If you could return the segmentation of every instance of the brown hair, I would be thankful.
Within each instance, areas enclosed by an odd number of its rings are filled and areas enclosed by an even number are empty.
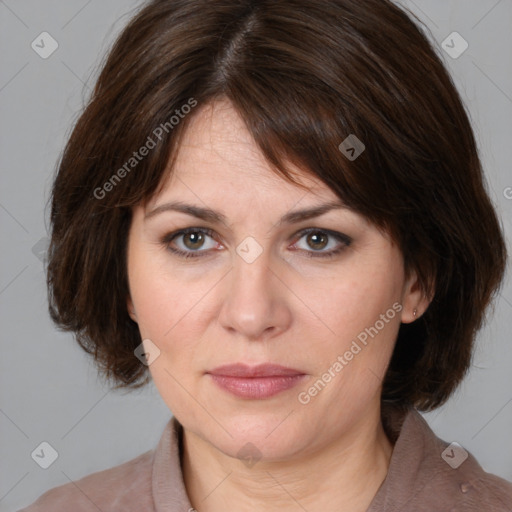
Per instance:
[[[51,318],[63,329],[74,331],[80,345],[93,356],[101,373],[119,387],[139,387],[149,381],[148,369],[133,354],[141,340],[138,326],[127,313],[126,243],[133,205],[144,204],[163,184],[167,162],[172,159],[194,110],[221,97],[230,99],[274,171],[293,182],[287,163],[292,163],[320,178],[345,204],[391,234],[402,251],[407,271],[415,269],[426,294],[434,298],[424,315],[412,324],[402,324],[383,388],[383,399],[428,410],[443,403],[462,379],[470,363],[473,341],[504,272],[506,251],[498,220],[487,194],[472,129],[465,108],[440,58],[408,13],[387,0],[154,0],[143,7],[120,35],[103,66],[91,98],[75,126],[61,158],[52,193],[52,231],[48,269],[48,283]],[[365,151],[352,162],[337,147],[352,133],[366,145]]]

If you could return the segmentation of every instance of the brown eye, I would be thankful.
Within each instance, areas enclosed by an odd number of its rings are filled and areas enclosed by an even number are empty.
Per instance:
[[[307,235],[307,242],[310,246],[312,248],[316,250],[320,250],[324,248],[328,243],[328,236],[320,231],[315,231],[317,232],[312,232]]]
[[[194,232],[187,233],[183,235],[183,243],[187,248],[192,250],[201,248],[205,240],[205,235],[201,232],[198,231]]]
[[[293,247],[295,249],[299,249],[305,256],[309,257],[330,258],[340,253],[352,243],[352,239],[347,235],[329,230],[311,228],[302,231],[298,234],[298,238]]]
[[[191,227],[166,235],[162,240],[162,244],[171,252],[178,256],[186,258],[201,257],[211,254],[212,249],[220,249],[223,247],[216,242],[213,230],[205,228],[195,228]]]

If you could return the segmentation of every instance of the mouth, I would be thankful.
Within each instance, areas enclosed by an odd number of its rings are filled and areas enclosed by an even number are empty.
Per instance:
[[[222,389],[240,398],[253,399],[263,399],[268,398],[290,389],[295,386],[306,377],[306,373],[295,369],[273,364],[262,364],[255,366],[250,366],[239,363],[238,364],[224,365],[207,372],[215,383]]]

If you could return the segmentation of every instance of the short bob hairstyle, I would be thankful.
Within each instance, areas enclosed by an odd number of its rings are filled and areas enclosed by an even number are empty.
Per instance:
[[[390,235],[403,254],[406,272],[417,271],[424,294],[432,300],[426,312],[414,323],[401,325],[392,359],[383,383],[382,400],[429,411],[445,402],[460,382],[470,365],[474,339],[501,281],[506,263],[506,250],[500,224],[487,193],[474,135],[463,103],[438,54],[410,14],[388,0],[153,0],[141,7],[114,44],[102,67],[91,97],[80,116],[61,156],[51,195],[51,234],[47,278],[50,314],[60,328],[74,332],[82,349],[93,355],[101,376],[120,388],[137,388],[149,382],[149,370],[133,353],[141,341],[138,325],[130,319],[127,309],[128,286],[126,260],[127,240],[133,206],[146,204],[168,179],[181,137],[197,109],[218,99],[230,99],[274,172],[294,183],[290,162],[321,180],[350,208]],[[366,145],[363,153],[355,160],[338,148],[351,133]]]

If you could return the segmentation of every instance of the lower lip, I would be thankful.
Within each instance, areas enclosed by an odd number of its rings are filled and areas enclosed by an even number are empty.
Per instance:
[[[259,377],[246,378],[217,375],[210,374],[215,383],[223,389],[240,398],[257,399],[263,399],[271,397],[279,393],[287,390],[298,384],[306,375],[279,376]]]

